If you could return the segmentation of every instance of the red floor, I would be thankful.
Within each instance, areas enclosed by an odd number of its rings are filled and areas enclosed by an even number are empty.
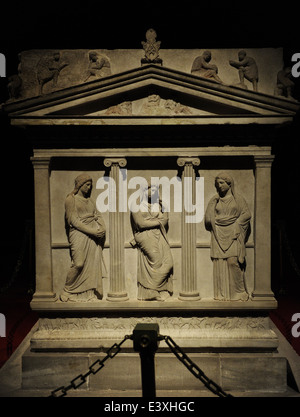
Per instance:
[[[298,354],[300,357],[300,319],[296,321],[292,321],[292,318],[295,313],[299,313],[300,318],[300,310],[299,292],[296,292],[295,295],[286,295],[277,297],[278,305],[278,309],[270,312],[270,317],[280,331]],[[293,334],[297,334],[296,338]],[[293,326],[294,330],[292,331]]]
[[[32,311],[29,304],[32,296],[25,293],[27,292],[21,290],[14,292],[12,288],[8,293],[0,295],[0,312],[6,317],[6,337],[0,337],[0,369],[7,360],[24,339],[38,319],[38,314]]]

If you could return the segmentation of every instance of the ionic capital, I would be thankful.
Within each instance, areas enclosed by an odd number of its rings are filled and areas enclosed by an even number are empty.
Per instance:
[[[181,167],[184,167],[186,165],[199,166],[200,164],[200,158],[196,157],[179,157],[177,160],[177,165]]]
[[[127,160],[124,158],[105,158],[104,161],[104,165],[107,167],[111,167],[113,165],[117,165],[122,168],[124,168],[127,164]]]

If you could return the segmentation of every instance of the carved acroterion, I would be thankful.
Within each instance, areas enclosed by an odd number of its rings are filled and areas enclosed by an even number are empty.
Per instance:
[[[141,59],[141,63],[142,65],[154,63],[154,64],[158,64],[162,65],[162,60],[159,56],[159,53],[161,42],[156,40],[157,35],[155,30],[151,28],[151,29],[147,30],[146,35],[146,41],[147,42],[143,41],[141,43],[145,52],[145,57]]]

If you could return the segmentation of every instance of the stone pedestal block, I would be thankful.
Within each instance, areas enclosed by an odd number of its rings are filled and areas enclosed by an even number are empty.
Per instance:
[[[204,373],[210,379],[219,385],[224,391],[245,391],[284,392],[287,388],[286,380],[287,366],[286,359],[275,354],[251,353],[240,355],[233,353],[199,353],[187,352],[189,357]],[[49,389],[49,393],[59,387],[69,385],[72,380],[81,374],[85,374],[96,360],[104,358],[106,353],[74,353],[69,352],[61,353],[34,353],[29,351],[23,356],[22,389]],[[91,392],[99,390],[141,390],[141,367],[139,354],[134,352],[121,352],[115,357],[104,362],[105,366],[96,373],[90,375],[80,389]],[[191,390],[208,391],[200,380],[195,377],[172,353],[156,353],[155,358],[155,378],[157,390]]]
[[[86,354],[76,353],[71,355],[58,353],[41,353],[37,354],[27,351],[22,358],[22,389],[49,389],[49,395],[53,388],[53,387],[66,386],[79,374],[89,366],[89,359]],[[83,384],[80,389],[87,389],[87,385]]]

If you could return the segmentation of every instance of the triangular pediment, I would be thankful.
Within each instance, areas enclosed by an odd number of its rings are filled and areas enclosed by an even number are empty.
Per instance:
[[[218,83],[214,81],[193,75],[154,65],[148,65],[139,68],[80,85],[67,88],[52,93],[6,105],[5,109],[16,124],[73,124],[77,122],[81,124],[125,124],[180,123],[185,124],[232,123],[281,123],[291,119],[299,108],[299,103],[285,99]]]

